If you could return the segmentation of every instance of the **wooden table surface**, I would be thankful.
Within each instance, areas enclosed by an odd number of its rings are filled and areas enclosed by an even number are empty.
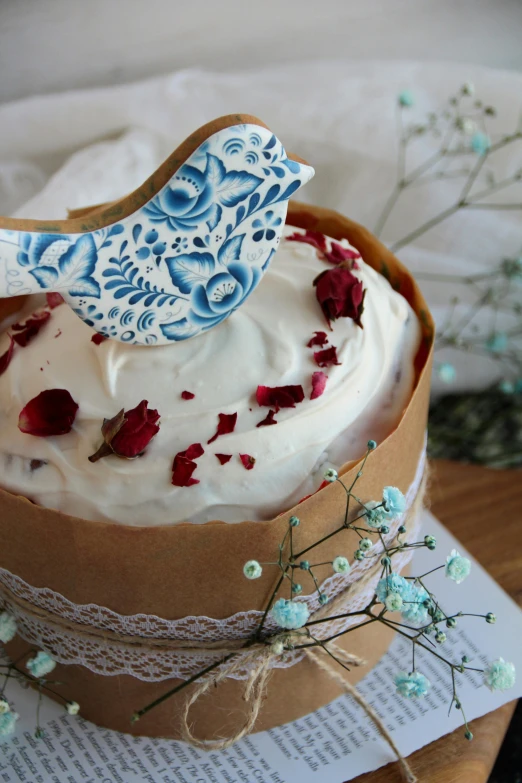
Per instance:
[[[430,509],[514,600],[522,606],[522,471],[498,471],[439,460],[431,463],[430,493]],[[474,741],[466,742],[460,729],[432,743],[409,757],[409,762],[421,783],[486,783],[496,758],[517,702],[512,702],[472,723]],[[356,778],[354,783],[399,783],[401,779],[397,764],[391,764],[376,771]]]

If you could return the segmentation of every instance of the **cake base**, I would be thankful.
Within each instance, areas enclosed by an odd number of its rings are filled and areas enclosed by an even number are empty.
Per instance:
[[[100,726],[135,735],[180,739],[180,711],[184,702],[195,689],[195,685],[190,685],[148,713],[135,723],[131,723],[132,714],[179,684],[182,680],[168,680],[154,683],[144,682],[127,675],[107,676],[97,675],[82,666],[58,664],[50,677],[64,684],[51,686],[61,695],[80,704],[80,715]],[[264,731],[300,718],[331,702],[343,692],[337,683],[312,661],[307,658],[287,669],[274,669],[267,686],[262,708],[255,726],[255,731]],[[189,723],[194,734],[201,739],[212,739],[232,736],[245,721],[246,705],[243,697],[245,681],[226,679],[197,701],[190,710]],[[352,668],[349,673],[332,663],[353,686],[372,669],[388,649],[394,634],[390,629],[378,623],[354,630],[335,641],[345,651],[363,658],[367,664]],[[30,651],[32,647],[18,637],[5,647],[13,660]]]

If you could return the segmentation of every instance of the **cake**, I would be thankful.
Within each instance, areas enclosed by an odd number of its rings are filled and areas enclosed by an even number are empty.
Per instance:
[[[354,501],[369,514],[387,486],[400,498],[399,509],[373,533],[376,542],[418,535],[418,512],[422,499],[433,323],[418,287],[397,259],[366,230],[333,211],[287,201],[314,171],[285,152],[279,140],[257,119],[234,114],[209,124],[192,135],[143,186],[120,202],[86,210],[56,225],[6,219],[0,231],[7,269],[1,285],[13,298],[0,303],[0,484],[0,608],[17,621],[17,634],[6,647],[13,659],[21,660],[37,647],[56,660],[54,698],[80,703],[81,716],[109,728],[152,736],[187,737],[189,723],[201,739],[230,738],[279,725],[311,712],[341,694],[338,675],[329,674],[283,628],[307,632],[304,619],[284,625],[271,610],[275,596],[302,618],[311,617],[318,640],[334,633],[339,654],[374,665],[390,644],[391,630],[378,621],[344,634],[354,621],[353,608],[370,607],[382,567],[379,549],[364,554],[345,488],[357,485]],[[313,549],[319,577],[303,578],[297,596],[277,570],[292,540],[302,555]],[[167,246],[151,223],[176,232],[171,256],[162,258]],[[393,568],[405,568],[412,550],[397,546]],[[128,266],[128,245],[152,276]],[[178,293],[160,288],[166,264]],[[345,676],[354,684],[366,670],[357,666]],[[248,561],[257,563],[256,579],[245,578]],[[45,289],[49,296],[15,298]],[[207,700],[197,689],[214,685]],[[340,615],[325,615],[330,600]],[[146,302],[159,302],[153,318]],[[133,307],[122,312],[113,299]],[[344,568],[331,570],[341,554]],[[153,250],[139,249],[143,236]]]
[[[49,316],[36,336],[14,354],[0,381],[0,486],[45,507],[83,518],[132,525],[164,525],[182,522],[267,520],[290,508],[320,487],[327,466],[339,467],[361,456],[370,437],[380,442],[395,428],[411,396],[415,378],[414,361],[420,342],[420,324],[408,302],[343,239],[340,244],[326,237],[324,254],[303,230],[287,226],[276,254],[258,289],[235,314],[206,334],[169,346],[137,346],[113,340],[93,340],[93,332],[67,305],[45,306],[20,321]],[[88,459],[100,446],[102,420],[115,416],[120,409],[132,410],[143,400],[160,413],[159,431],[138,459],[128,460],[112,455],[93,463]],[[314,280],[333,265],[328,259],[333,249],[349,258],[366,293],[361,326],[348,316],[328,323],[316,297]],[[22,433],[17,425],[21,409],[45,389],[66,389],[79,406],[71,433],[47,438]],[[177,487],[171,483],[173,458],[193,443],[202,443],[204,449],[193,475],[200,483]],[[275,412],[276,405],[260,405],[255,395],[258,387],[282,387],[301,386],[305,399]],[[237,415],[234,430],[208,443],[216,431],[220,414]],[[311,400],[314,372],[327,384],[320,395]],[[246,471],[239,454],[249,454],[255,461],[253,469]],[[9,349],[7,331],[0,339],[0,356]],[[223,463],[216,454],[232,457]]]

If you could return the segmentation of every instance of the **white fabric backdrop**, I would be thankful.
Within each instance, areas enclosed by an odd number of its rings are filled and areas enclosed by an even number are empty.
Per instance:
[[[220,115],[240,111],[256,114],[276,132],[288,150],[303,156],[316,168],[316,176],[303,192],[302,200],[335,208],[372,229],[395,180],[397,142],[395,105],[397,92],[408,87],[417,98],[411,117],[436,109],[466,80],[474,82],[478,96],[497,107],[499,116],[490,123],[493,136],[515,130],[522,102],[522,74],[458,64],[375,62],[305,63],[232,74],[187,70],[129,85],[70,92],[21,100],[0,106],[0,213],[37,218],[64,218],[67,209],[119,198],[140,184],[194,128]],[[458,214],[399,253],[411,269],[457,272],[485,269],[505,256],[518,257],[522,246],[521,212],[515,211],[472,211]],[[455,185],[445,182],[425,190],[416,189],[391,218],[384,234],[384,241],[396,239],[451,203]],[[494,363],[459,357],[456,389],[484,385],[498,377]],[[446,285],[422,285],[439,321],[451,293]],[[513,170],[522,157],[522,144],[493,160],[499,178]],[[433,142],[422,140],[417,145],[418,160],[423,160]]]

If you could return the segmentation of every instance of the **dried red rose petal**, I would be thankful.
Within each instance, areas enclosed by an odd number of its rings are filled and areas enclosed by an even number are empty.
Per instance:
[[[195,394],[189,391],[182,391],[181,396],[182,399],[185,400],[190,400],[195,398]]]
[[[310,399],[312,400],[317,398],[321,396],[324,392],[326,385],[327,379],[327,375],[320,371],[313,373],[312,378],[312,391]]]
[[[216,453],[215,455],[219,461],[221,465],[223,465],[227,463],[231,460],[232,456],[231,454]]]
[[[65,301],[61,294],[56,292],[46,293],[46,298],[47,304],[50,309],[54,309],[64,303]]]
[[[130,459],[137,457],[143,452],[160,428],[158,422],[161,416],[156,409],[148,409],[148,400],[143,400],[135,408],[128,411],[121,410],[113,419],[105,419],[101,428],[104,441],[96,453],[90,456],[89,461],[94,462],[111,454],[115,454],[120,457]]]
[[[325,253],[327,248],[326,237],[322,233],[310,230],[306,230],[305,234],[297,233],[287,237],[287,241],[295,241],[309,244],[316,248],[321,253]]]
[[[328,348],[320,351],[314,352],[314,359],[318,366],[322,367],[326,367],[332,365],[339,365],[340,363],[338,359],[335,345]]]
[[[250,455],[246,454],[239,454],[240,459],[242,463],[246,470],[252,470],[254,466],[256,461],[255,458]]]
[[[316,346],[323,347],[328,341],[328,337],[326,333],[322,331],[316,331],[312,337],[306,345],[310,348]]]
[[[107,339],[108,339],[107,336],[103,335],[99,333],[95,333],[91,338],[91,343],[92,341],[95,345],[99,345],[102,343]]]
[[[331,240],[331,250],[324,253],[324,258],[329,262],[336,265],[345,261],[353,261],[356,259],[360,258],[360,254],[354,250],[343,247],[341,244]]]
[[[275,407],[276,414],[280,408],[294,408],[295,404],[303,401],[304,397],[303,387],[300,385],[290,385],[278,387],[270,387],[261,385],[257,387],[256,396],[256,400],[260,406]]]
[[[5,353],[0,357],[0,376],[6,371],[9,365],[13,355],[14,349],[14,339],[12,335],[9,335],[10,343],[9,347]]]
[[[274,419],[276,411],[271,409],[263,420],[256,424],[256,427],[259,428],[259,427],[273,425],[279,423]]]
[[[22,323],[13,324],[11,328],[14,331],[13,338],[17,344],[23,347],[27,346],[30,341],[38,334],[41,329],[50,318],[52,314],[48,311],[44,311],[30,317],[28,320]]]
[[[179,452],[179,456],[185,457],[189,460],[194,460],[200,458],[204,453],[204,449],[200,443],[195,443],[190,446],[185,451]]]
[[[222,413],[218,414],[218,424],[216,433],[206,442],[209,444],[213,442],[221,435],[228,434],[234,431],[237,419],[237,412],[232,414],[224,414]]]
[[[326,270],[317,277],[314,281],[317,299],[330,326],[332,321],[340,317],[351,317],[356,324],[362,328],[361,317],[363,310],[365,292],[361,281],[356,278],[348,267],[343,263],[331,269]]]
[[[19,417],[18,426],[21,432],[40,437],[44,437],[65,434],[70,432],[79,407],[67,390],[61,389],[51,389],[42,392],[27,403],[20,413]]]
[[[172,469],[172,478],[171,482],[174,486],[185,487],[192,486],[199,483],[199,479],[192,478],[192,475],[197,467],[196,463],[180,453],[174,457]]]

